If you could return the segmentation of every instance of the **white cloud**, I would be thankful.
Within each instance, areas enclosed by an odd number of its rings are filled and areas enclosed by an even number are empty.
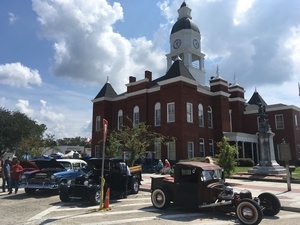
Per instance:
[[[32,117],[34,113],[34,110],[31,108],[30,107],[29,101],[27,100],[25,100],[19,99],[16,105],[15,104],[16,109],[22,113],[23,113],[29,116],[30,117]]]
[[[41,85],[42,81],[41,77],[38,71],[38,70],[31,69],[25,66],[18,62],[16,63],[0,64],[0,83],[2,84],[6,84],[11,86],[20,87],[31,87],[32,84]]]
[[[117,92],[124,91],[126,87],[123,83],[128,83],[128,76],[136,76],[142,79],[144,70],[150,70],[154,73],[160,73],[155,76],[161,76],[161,72],[166,66],[164,59],[164,52],[156,48],[150,40],[147,40],[143,37],[137,37],[131,41],[118,33],[114,32],[113,27],[116,22],[123,20],[123,10],[120,4],[115,2],[111,5],[103,0],[75,1],[47,1],[33,0],[33,10],[37,13],[41,26],[41,32],[44,37],[55,42],[53,46],[55,53],[52,68],[53,73],[57,76],[62,76],[80,82],[92,85],[104,84],[108,76],[110,80]]]
[[[9,24],[14,24],[18,18],[15,14],[10,12],[9,14],[8,12],[9,16]]]

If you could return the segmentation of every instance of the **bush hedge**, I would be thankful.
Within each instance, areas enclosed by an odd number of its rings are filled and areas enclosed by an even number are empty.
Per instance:
[[[239,158],[241,159],[236,159],[236,165],[242,167],[253,167],[255,165],[254,161],[250,158]]]

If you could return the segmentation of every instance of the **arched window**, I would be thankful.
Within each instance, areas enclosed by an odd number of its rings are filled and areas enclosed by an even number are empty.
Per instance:
[[[123,126],[123,112],[124,111],[120,110],[118,112],[118,130],[122,130]]]
[[[204,119],[203,108],[202,104],[199,104],[198,107],[198,113],[199,127],[204,127]]]
[[[207,110],[208,116],[208,126],[209,128],[213,128],[213,118],[212,109],[209,105],[208,107],[208,112]]]
[[[135,106],[133,112],[133,125],[134,127],[138,126],[139,122],[139,107],[137,106]]]
[[[161,105],[158,101],[155,105],[155,109],[154,111],[155,115],[153,116],[155,116],[154,121],[154,125],[156,126],[160,126],[161,124]]]

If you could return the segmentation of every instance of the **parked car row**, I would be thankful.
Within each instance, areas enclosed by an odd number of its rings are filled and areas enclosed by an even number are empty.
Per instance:
[[[63,159],[41,158],[28,161],[22,161],[22,165],[24,170],[20,183],[20,187],[24,189],[27,194],[34,194],[38,190],[55,190],[59,194],[61,201],[66,202],[75,199],[79,199],[89,201],[93,204],[100,204],[100,195],[102,168],[102,163],[104,160],[104,169],[103,173],[105,180],[105,189],[110,188],[111,192],[115,192],[123,194],[125,197],[129,193],[134,194],[138,193],[142,178],[142,166],[128,167],[123,159],[119,158],[107,158],[103,160],[98,158],[92,158],[86,161],[79,159]],[[126,171],[127,167],[130,171]]]
[[[84,160],[76,159],[52,159],[34,159],[30,161],[22,161],[21,164],[23,166],[24,170],[20,183],[20,187],[24,189],[27,194],[34,194],[38,190],[59,190],[59,186],[65,184],[69,181],[74,181],[76,177],[80,175],[80,169],[86,166],[88,164]]]

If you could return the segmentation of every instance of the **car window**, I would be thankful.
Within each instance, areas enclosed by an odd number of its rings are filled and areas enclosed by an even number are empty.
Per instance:
[[[81,168],[80,163],[73,163],[73,169],[76,170],[80,169]]]
[[[206,170],[202,172],[202,176],[204,181],[208,181],[214,179],[221,179],[221,175],[220,170]]]
[[[65,162],[61,161],[59,163],[66,169],[68,170],[73,168],[72,167],[72,166],[70,162]]]

